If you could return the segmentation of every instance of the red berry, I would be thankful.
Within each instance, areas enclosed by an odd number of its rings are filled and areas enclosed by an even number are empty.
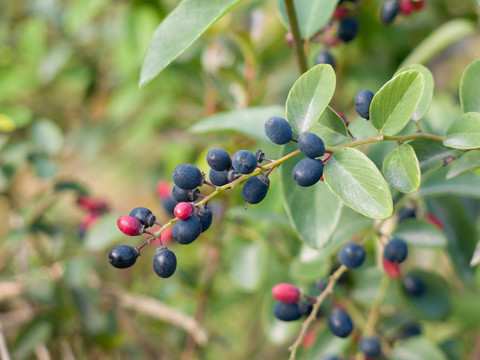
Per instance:
[[[291,284],[285,283],[281,283],[276,285],[272,288],[272,296],[277,300],[288,303],[293,303],[298,301],[300,296],[300,292],[298,288]]]
[[[415,1],[416,0],[412,1],[412,4],[415,10],[420,10],[424,7],[425,1],[423,0],[419,0]]]
[[[118,218],[117,223],[118,228],[125,234],[131,236],[136,236],[142,234],[143,230],[144,230],[144,226],[139,220],[134,217],[130,216],[122,216]]]
[[[105,201],[92,198],[92,197],[85,195],[77,197],[77,204],[81,207],[91,212],[103,213],[104,212],[108,209],[108,206]]]
[[[339,20],[343,20],[348,14],[348,9],[342,6],[337,6],[332,16],[335,19]]]
[[[302,345],[305,349],[309,348],[314,344],[316,337],[316,335],[314,331],[309,331],[311,332],[306,333],[302,341]]]
[[[162,242],[165,247],[173,242],[173,228],[174,227],[170,226],[163,231],[160,236]]]
[[[98,213],[94,212],[90,212],[82,219],[81,224],[80,223],[81,228],[86,229],[90,228],[96,221],[100,215]]]
[[[182,220],[186,220],[191,214],[193,210],[193,205],[187,202],[181,202],[176,205],[174,209],[174,213],[176,217]]]
[[[160,198],[164,200],[170,198],[171,195],[170,190],[171,192],[171,187],[169,183],[166,181],[163,180],[158,182],[156,188],[157,194]]]
[[[432,214],[428,214],[427,216],[426,214],[425,220],[431,223],[439,228],[439,229],[444,230],[444,226],[442,222],[434,215]]]
[[[397,279],[401,277],[401,273],[399,264],[393,263],[385,259],[383,259],[383,267],[384,265],[385,272],[389,277],[393,279]]]
[[[401,0],[399,4],[399,9],[402,14],[407,16],[411,14],[413,12],[414,8],[414,6],[411,0]]]

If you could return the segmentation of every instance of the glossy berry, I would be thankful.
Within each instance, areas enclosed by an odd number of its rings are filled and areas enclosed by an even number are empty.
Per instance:
[[[383,259],[383,265],[386,275],[393,279],[397,279],[401,277],[401,273],[399,264],[390,262],[384,258]]]
[[[156,219],[155,215],[148,209],[144,207],[137,207],[132,210],[129,215],[130,216],[137,218],[145,227],[149,227],[153,225]]]
[[[192,202],[196,200],[199,197],[200,193],[198,189],[190,190],[185,190],[177,186],[174,186],[172,190],[172,196],[176,202]]]
[[[398,0],[388,0],[383,3],[381,10],[380,18],[382,22],[386,25],[388,25],[392,23],[398,14],[399,12],[399,7],[397,1]]]
[[[178,220],[175,224],[173,230],[173,236],[174,240],[180,244],[189,244],[198,238],[200,234],[202,229],[200,220],[193,216],[191,216],[185,220]]]
[[[163,199],[162,201],[162,205],[165,211],[173,215],[174,215],[174,209],[177,204],[177,202],[173,197],[169,196],[169,197]]]
[[[388,242],[385,246],[383,255],[385,259],[393,263],[399,264],[405,261],[407,257],[408,253],[408,248],[406,242],[402,239],[398,238],[394,238]]]
[[[329,51],[325,50],[323,50],[318,53],[315,59],[315,64],[328,64],[332,66],[335,70],[335,60],[333,56]]]
[[[137,248],[133,246],[123,245],[119,245],[110,251],[109,256],[109,261],[111,265],[117,268],[127,268],[135,264],[137,259],[141,252]]]
[[[221,171],[217,171],[213,169],[210,169],[209,176],[210,182],[214,185],[218,186],[222,186],[227,184],[229,183],[228,178],[228,172],[227,170]]]
[[[374,96],[373,92],[367,89],[363,89],[365,90],[361,90],[356,93],[354,102],[355,104],[355,109],[361,118],[370,119],[370,114],[369,112],[371,103]]]
[[[338,36],[341,40],[345,42],[349,42],[355,38],[358,33],[359,29],[359,24],[357,19],[353,17],[352,17],[344,19],[340,23],[338,29]]]
[[[328,319],[328,325],[330,329],[334,335],[339,337],[344,338],[350,335],[353,330],[353,324],[351,319],[349,315],[345,311],[338,309],[334,309],[330,315]]]
[[[186,220],[191,214],[193,210],[194,209],[192,204],[187,202],[180,202],[175,206],[174,213],[176,217],[182,220]]]
[[[381,353],[381,345],[378,339],[374,337],[364,337],[360,340],[359,344],[359,348],[362,353],[367,357],[371,358],[375,358],[379,356]]]
[[[399,9],[402,14],[406,16],[410,15],[415,9],[414,10],[414,6],[411,0],[400,0],[399,7]]]
[[[171,251],[164,247],[160,247],[157,251],[153,259],[153,269],[157,275],[163,278],[167,278],[173,275],[175,271],[177,266],[177,262],[175,254]]]
[[[130,216],[122,216],[118,218],[117,223],[118,228],[125,234],[131,236],[136,236],[142,234],[143,230],[144,230],[144,226],[137,218]]]
[[[307,158],[301,160],[297,163],[292,171],[292,177],[295,182],[299,185],[305,187],[311,186],[318,182],[322,176],[323,172],[323,161]]]
[[[310,132],[302,132],[298,138],[298,146],[302,153],[306,156],[310,158],[315,158],[323,156],[325,152],[325,148],[323,140],[315,134]]]
[[[362,265],[366,257],[366,253],[364,249],[361,245],[351,242],[349,242],[342,247],[338,254],[338,259],[341,264],[351,269],[356,268]]]
[[[225,150],[217,148],[213,148],[215,149],[211,149],[207,152],[206,159],[207,163],[210,167],[210,168],[214,170],[219,171],[229,170],[231,166],[231,159],[229,154]]]
[[[205,232],[209,228],[211,224],[213,219],[213,215],[211,209],[207,206],[203,207],[202,207],[196,212],[195,217],[196,217],[200,220],[201,226],[201,233]]]
[[[257,160],[254,154],[247,150],[239,150],[233,155],[232,160],[232,164],[234,169],[240,174],[249,174],[253,172],[256,168],[257,164]]]
[[[276,144],[281,145],[288,143],[292,137],[292,130],[290,124],[284,119],[280,117],[270,117],[265,123],[264,129],[267,136],[270,140]]]
[[[402,287],[405,292],[410,295],[416,297],[422,296],[425,292],[425,285],[422,279],[419,277],[415,275],[408,275],[403,278],[402,283]]]
[[[250,204],[256,204],[260,202],[265,198],[269,188],[270,182],[269,178],[265,174],[261,174],[254,177],[249,178],[244,184],[242,188],[242,197],[244,201]]]
[[[298,303],[288,303],[280,302],[275,305],[273,312],[274,316],[280,320],[285,321],[294,321],[300,319],[303,315],[299,307]]]
[[[195,166],[188,164],[181,164],[174,169],[172,177],[174,184],[178,187],[185,190],[192,190],[203,184],[204,178],[202,174],[199,169]]]
[[[276,300],[287,303],[294,303],[298,302],[300,296],[300,292],[298,288],[295,286],[291,284],[285,283],[279,283],[272,288],[272,295]]]

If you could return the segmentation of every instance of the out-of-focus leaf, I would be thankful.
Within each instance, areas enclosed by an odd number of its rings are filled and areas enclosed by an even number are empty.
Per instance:
[[[401,238],[411,245],[422,247],[434,248],[437,247],[443,247],[447,245],[447,239],[444,233],[436,226],[428,222],[418,219],[406,219],[400,223],[392,234],[395,237]]]
[[[304,282],[311,281],[328,276],[330,269],[330,262],[324,251],[313,249],[308,246],[303,245],[298,258],[294,261],[290,267],[290,276],[295,280]]]
[[[458,159],[449,165],[449,169],[446,176],[447,180],[452,178],[456,176],[476,169],[480,167],[480,150],[472,150],[467,152]]]
[[[448,168],[446,168],[431,173],[422,180],[422,183],[418,191],[421,196],[429,196],[456,195],[476,198],[480,198],[480,180],[474,173],[466,173],[447,180],[445,179]]]
[[[476,60],[469,65],[465,70],[462,76],[460,84],[460,100],[462,108],[465,113],[472,112],[480,112],[480,60]]]
[[[432,140],[424,139],[419,139],[408,142],[408,144],[412,146],[416,154],[420,167],[422,174],[432,170],[440,168],[446,164],[445,160],[451,157],[456,157],[460,152],[457,150],[450,149],[443,146],[440,142]]]
[[[93,251],[102,251],[108,248],[113,246],[118,240],[123,238],[125,244],[129,244],[131,241],[131,239],[121,233],[116,224],[117,220],[121,215],[117,214],[108,214],[101,217],[92,227],[88,229],[87,234],[85,240],[85,245],[88,250]]]
[[[31,133],[32,139],[34,143],[39,149],[47,154],[53,155],[58,153],[61,149],[64,141],[64,138],[61,130],[55,123],[48,119],[39,119],[33,123],[31,129]]]
[[[51,323],[45,320],[38,320],[29,325],[19,336],[13,350],[13,354],[16,359],[24,359],[31,358],[35,349],[38,345],[44,344],[50,339],[53,334],[53,327]]]
[[[444,146],[460,149],[471,149],[480,147],[480,113],[474,112],[464,113],[460,118],[453,121],[447,130],[446,136],[443,142]]]
[[[263,265],[265,262],[265,252],[261,242],[242,242],[241,244],[237,244],[235,252],[235,256],[232,257],[231,264],[231,269],[230,273],[233,280],[237,285],[240,288],[245,291],[253,291],[257,289],[261,282],[261,278],[263,271]]]
[[[395,347],[392,352],[392,360],[423,360],[427,359],[432,360],[448,360],[442,351],[438,347],[428,339],[424,337],[419,336],[410,338],[398,343]]]

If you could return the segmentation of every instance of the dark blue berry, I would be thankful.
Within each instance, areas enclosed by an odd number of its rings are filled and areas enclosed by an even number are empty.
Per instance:
[[[306,156],[310,158],[315,158],[323,156],[325,152],[325,148],[323,140],[315,134],[310,132],[304,132],[299,135],[298,141],[298,146],[302,153]]]
[[[409,337],[421,335],[422,331],[420,325],[416,323],[412,323],[405,326],[401,331],[401,332],[398,337],[400,339],[405,339]]]
[[[174,209],[178,202],[172,197],[169,197],[162,200],[162,204],[165,211],[173,215],[174,215]]]
[[[178,220],[175,224],[173,230],[173,236],[174,240],[181,244],[189,244],[198,238],[202,230],[201,223],[199,219],[193,216],[191,216],[185,220]]]
[[[366,253],[364,249],[361,245],[351,242],[349,242],[342,247],[338,254],[338,259],[341,264],[351,269],[356,268],[362,265],[366,257]]]
[[[225,171],[217,171],[213,169],[210,169],[209,176],[210,181],[212,184],[217,186],[221,186],[225,185],[229,183],[228,178],[228,171],[224,170]]]
[[[304,301],[303,301],[299,303],[298,304],[299,308],[302,314],[308,317],[313,310],[313,305],[310,304]]]
[[[241,176],[237,171],[232,169],[227,172],[227,177],[228,183],[232,182],[236,180]]]
[[[289,123],[284,119],[280,117],[270,117],[266,122],[264,128],[265,128],[265,132],[267,136],[270,140],[276,144],[281,145],[288,143],[292,137],[292,129]]]
[[[385,245],[383,257],[390,262],[398,264],[404,262],[407,257],[408,253],[408,248],[406,242],[402,239],[398,238],[394,238]]]
[[[404,207],[400,209],[398,215],[397,223],[400,223],[405,220],[409,218],[416,218],[416,210],[413,208],[408,207]]]
[[[172,190],[172,196],[175,201],[180,202],[192,202],[196,200],[199,196],[200,192],[198,189],[190,190],[185,190],[177,186],[174,186]]]
[[[260,202],[265,198],[269,188],[270,182],[269,178],[265,174],[261,174],[258,176],[249,178],[244,184],[242,188],[242,197],[245,202],[252,204],[256,204]]]
[[[297,163],[292,171],[292,177],[295,182],[299,185],[305,187],[313,185],[319,181],[323,173],[323,161],[307,158],[301,160]]]
[[[137,207],[132,210],[129,215],[130,216],[137,218],[145,227],[149,227],[153,225],[156,219],[155,215],[148,209],[144,207]]]
[[[328,355],[325,357],[321,359],[324,360],[340,360],[340,358],[338,356],[334,355]]]
[[[381,353],[381,345],[378,339],[374,337],[365,337],[360,340],[359,344],[359,348],[362,353],[367,357],[371,358],[375,358],[379,356]]]
[[[386,25],[388,25],[392,23],[398,14],[399,12],[399,6],[396,0],[387,0],[382,5],[380,17],[382,22]]]
[[[357,92],[354,102],[355,104],[355,108],[360,117],[367,119],[371,118],[369,112],[371,103],[374,96],[373,92],[367,89],[365,89]]]
[[[210,168],[214,170],[219,171],[229,170],[231,166],[231,159],[229,155],[225,150],[217,148],[213,148],[215,149],[211,149],[207,152],[206,159],[207,163],[210,167]]]
[[[164,247],[160,247],[157,251],[153,259],[153,269],[157,275],[163,278],[167,278],[173,275],[175,271],[177,266],[177,262],[175,254],[171,251]]]
[[[204,178],[202,174],[199,169],[195,166],[188,164],[181,164],[174,169],[172,177],[174,184],[178,187],[185,190],[192,190],[203,184]]]
[[[299,303],[290,303],[278,302],[275,306],[273,310],[273,312],[274,316],[280,320],[285,321],[294,321],[300,319],[303,315],[298,304]]]
[[[253,172],[256,168],[257,164],[257,160],[254,154],[247,150],[239,150],[233,155],[232,160],[232,164],[234,169],[240,174],[249,174]]]
[[[315,59],[315,63],[318,64],[328,64],[332,66],[335,70],[335,60],[333,56],[329,51],[325,50],[323,50],[318,53]]]
[[[353,330],[353,324],[351,319],[349,315],[345,311],[338,309],[334,309],[330,315],[328,319],[328,325],[333,334],[339,337],[344,338],[350,335]]]
[[[338,29],[338,38],[341,40],[345,42],[349,42],[355,38],[358,33],[359,29],[359,24],[357,19],[353,17],[352,17],[344,19],[340,23]]]
[[[203,207],[201,207],[195,215],[200,221],[201,225],[201,230],[202,234],[205,231],[209,228],[211,224],[213,219],[213,215],[211,209],[207,206]]]
[[[403,278],[402,283],[402,287],[404,291],[408,294],[413,296],[416,297],[422,296],[425,292],[425,285],[422,279],[419,277],[415,275],[408,275]]]
[[[117,268],[127,268],[131,266],[135,263],[137,259],[141,252],[135,247],[127,245],[119,245],[110,251],[109,256],[109,261],[111,265]]]

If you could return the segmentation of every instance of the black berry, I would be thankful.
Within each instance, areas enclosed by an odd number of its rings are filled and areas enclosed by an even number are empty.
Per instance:
[[[305,187],[311,186],[319,181],[323,173],[323,161],[307,158],[301,160],[297,163],[292,171],[292,177],[295,182],[299,185]]]
[[[229,183],[228,178],[228,171],[224,170],[225,171],[217,171],[213,169],[210,169],[209,176],[210,182],[215,185],[217,186],[221,186],[225,185]]]
[[[195,166],[188,164],[181,164],[174,169],[172,177],[174,184],[178,187],[185,190],[191,190],[196,188],[202,185],[204,178],[202,174],[199,169]]]
[[[162,200],[162,205],[165,211],[173,215],[174,215],[174,209],[177,204],[177,201],[172,197],[168,197]]]
[[[388,25],[392,23],[398,14],[399,12],[399,8],[398,4],[396,0],[388,0],[383,3],[380,16],[382,23]]]
[[[234,169],[240,174],[249,174],[253,172],[256,168],[257,164],[257,160],[254,154],[247,150],[239,150],[233,155],[232,160],[232,164]]]
[[[210,167],[210,168],[214,170],[219,171],[229,170],[231,166],[231,159],[229,155],[225,150],[217,148],[213,148],[215,149],[211,149],[207,152],[206,159],[207,163]]]
[[[201,207],[195,215],[200,221],[201,225],[201,230],[202,234],[204,232],[209,228],[211,224],[213,219],[213,215],[211,210],[209,207],[205,206],[206,207]]]
[[[370,118],[369,113],[371,103],[374,96],[373,92],[367,89],[365,89],[357,92],[354,102],[355,104],[355,108],[360,117],[367,119],[369,119]]]
[[[375,358],[379,356],[381,353],[381,345],[378,339],[374,337],[365,337],[360,340],[359,344],[359,348],[362,353],[367,357],[371,358]]]
[[[294,321],[300,319],[303,315],[301,311],[298,303],[290,303],[278,302],[275,306],[273,310],[273,312],[274,316],[280,320],[285,321]]]
[[[313,305],[310,304],[305,301],[301,301],[303,302],[298,303],[299,308],[302,314],[308,317],[313,310]]]
[[[148,209],[144,207],[137,207],[132,210],[129,215],[130,216],[137,218],[145,227],[149,227],[153,225],[156,219],[155,215]]]
[[[177,266],[177,262],[175,254],[171,251],[164,247],[160,247],[157,251],[153,259],[153,269],[157,275],[163,278],[167,278],[173,275],[175,271]]]
[[[415,209],[410,207],[404,207],[399,210],[398,215],[397,223],[400,223],[405,220],[409,218],[415,218],[417,217]]]
[[[328,64],[332,66],[335,70],[335,60],[333,56],[329,51],[325,50],[323,50],[318,53],[315,59],[315,63],[318,64]]]
[[[425,292],[425,285],[422,279],[419,277],[415,275],[408,275],[403,278],[402,283],[402,287],[404,291],[408,294],[413,296],[416,297],[422,296]]]
[[[315,158],[323,156],[325,152],[325,148],[323,140],[315,134],[310,132],[302,132],[298,138],[298,146],[302,153],[306,156],[310,158]]]
[[[398,336],[399,339],[405,339],[409,337],[421,335],[422,331],[420,325],[417,323],[412,323],[407,325],[403,328]]]
[[[366,257],[366,253],[364,249],[361,245],[351,242],[349,242],[342,247],[338,254],[338,259],[341,264],[351,269],[356,268],[362,265]]]
[[[125,245],[119,245],[110,251],[109,256],[109,261],[111,265],[117,268],[127,268],[131,266],[135,263],[137,259],[141,252],[136,247]]]
[[[353,324],[351,319],[349,315],[345,311],[338,309],[334,309],[330,315],[328,319],[328,325],[333,334],[339,337],[344,338],[350,335],[353,330]]]
[[[276,144],[281,145],[288,143],[292,137],[292,130],[290,124],[284,119],[280,117],[270,117],[266,122],[264,128],[265,128],[265,132],[267,136],[270,140]]]
[[[202,228],[200,220],[193,216],[191,216],[185,220],[178,220],[175,224],[173,230],[173,236],[174,240],[181,244],[189,244],[198,238],[201,232]]]
[[[199,196],[201,192],[197,189],[191,190],[185,190],[175,185],[172,190],[172,195],[173,199],[177,202],[192,202],[196,200]]]
[[[262,201],[266,196],[267,192],[269,188],[270,182],[269,178],[265,174],[261,174],[258,176],[249,178],[244,184],[242,188],[242,197],[245,202],[252,204],[256,204]]]
[[[393,263],[398,264],[404,262],[407,257],[408,253],[408,248],[406,242],[402,239],[398,238],[394,238],[385,245],[385,246],[383,255],[385,259]]]
[[[345,42],[349,42],[355,38],[358,33],[359,29],[359,24],[357,19],[353,17],[352,17],[344,19],[340,22],[338,30],[338,38],[343,41]]]

